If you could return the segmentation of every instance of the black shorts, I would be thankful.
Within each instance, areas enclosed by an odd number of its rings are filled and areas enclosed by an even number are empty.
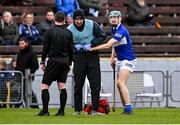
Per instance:
[[[68,71],[69,71],[69,67],[68,63],[61,63],[52,59],[49,59],[47,63],[47,67],[45,69],[42,81],[43,84],[46,84],[50,86],[53,81],[62,82],[62,83],[66,83]]]

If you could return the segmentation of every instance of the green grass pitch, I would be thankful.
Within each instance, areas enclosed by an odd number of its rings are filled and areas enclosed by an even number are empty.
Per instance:
[[[180,109],[178,108],[151,108],[135,109],[133,115],[129,115],[129,116],[125,115],[121,115],[122,109],[120,108],[116,109],[116,112],[110,112],[110,114],[106,115],[101,115],[95,116],[87,115],[83,112],[81,116],[74,116],[73,113],[73,108],[66,108],[65,115],[64,117],[53,116],[57,111],[59,109],[53,108],[49,110],[51,116],[47,116],[43,117],[36,116],[40,109],[16,109],[10,108],[12,109],[0,109],[0,124],[180,124]]]

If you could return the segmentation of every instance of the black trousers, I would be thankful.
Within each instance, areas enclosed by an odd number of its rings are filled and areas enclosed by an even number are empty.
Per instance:
[[[96,111],[98,110],[99,105],[99,101],[101,85],[101,81],[100,66],[99,58],[98,54],[90,53],[85,53],[81,54],[74,54],[73,59],[74,63],[74,67],[73,70],[75,83],[74,90],[74,99],[75,111],[82,111],[82,103],[83,95],[82,95],[84,83],[86,77],[86,75],[90,83],[91,94],[92,100],[92,109]]]

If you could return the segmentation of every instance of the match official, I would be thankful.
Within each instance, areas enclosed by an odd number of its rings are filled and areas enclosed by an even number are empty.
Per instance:
[[[71,31],[66,28],[64,24],[65,24],[65,14],[62,12],[57,12],[55,15],[55,23],[54,27],[53,27],[48,30],[44,36],[43,46],[43,50],[41,64],[41,69],[44,70],[44,73],[41,86],[41,96],[43,105],[43,109],[36,115],[39,116],[49,116],[48,107],[49,102],[50,98],[49,92],[48,90],[50,86],[53,81],[57,81],[58,88],[60,92],[60,107],[58,111],[55,115],[56,116],[64,116],[66,112],[64,112],[67,99],[67,93],[65,85],[68,73],[70,69],[69,65],[70,66],[72,62],[73,50],[73,39]],[[45,60],[48,55],[49,59],[47,63],[47,66],[45,66]]]

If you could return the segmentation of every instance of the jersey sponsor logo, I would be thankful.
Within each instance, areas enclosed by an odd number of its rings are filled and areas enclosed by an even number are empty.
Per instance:
[[[117,33],[113,36],[120,38],[122,37],[122,35]]]

